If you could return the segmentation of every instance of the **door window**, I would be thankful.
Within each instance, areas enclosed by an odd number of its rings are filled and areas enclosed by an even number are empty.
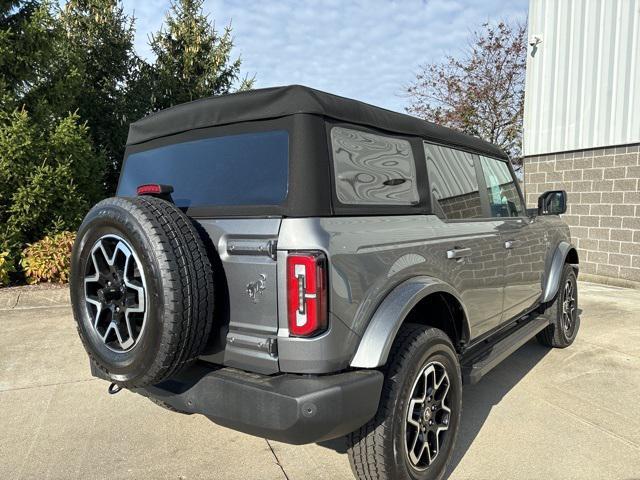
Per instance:
[[[492,217],[517,217],[524,215],[524,206],[513,177],[509,168],[506,162],[486,157],[481,156],[480,160],[483,173],[487,187],[490,208]]]
[[[331,139],[335,176],[336,194],[339,201],[344,204],[409,205],[419,203],[419,198],[416,183],[415,163],[410,143],[406,140],[334,126],[331,130]]]
[[[433,207],[437,215],[445,219],[459,219],[480,218],[484,217],[479,190],[479,186],[474,163],[474,156],[470,153],[424,142],[424,148]]]

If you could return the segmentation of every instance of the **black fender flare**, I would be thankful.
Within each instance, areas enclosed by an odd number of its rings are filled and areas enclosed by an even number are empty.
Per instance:
[[[549,269],[545,277],[541,302],[543,304],[553,301],[558,291],[560,281],[561,281],[563,267],[566,262],[568,255],[573,251],[577,259],[577,249],[568,242],[563,241],[559,243],[554,252]],[[571,263],[577,273],[578,267],[578,263]]]

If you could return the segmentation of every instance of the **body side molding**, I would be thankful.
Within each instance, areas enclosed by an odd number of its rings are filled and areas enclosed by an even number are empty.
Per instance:
[[[462,304],[458,295],[452,287],[436,278],[425,276],[420,276],[408,280],[395,287],[385,298],[374,313],[363,335],[356,352],[349,366],[356,368],[375,368],[385,364],[397,333],[404,320],[413,307],[421,300],[431,294],[441,292],[453,295]],[[468,317],[465,310],[465,319]]]
[[[574,246],[567,242],[563,241],[558,244],[555,250],[543,290],[543,293],[541,303],[546,303],[553,300],[558,290],[564,264],[568,254],[572,250],[576,250]],[[573,268],[577,268],[576,264]]]

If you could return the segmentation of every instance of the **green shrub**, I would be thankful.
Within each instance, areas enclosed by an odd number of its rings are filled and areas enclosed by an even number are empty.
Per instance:
[[[21,264],[29,284],[33,284],[45,281],[57,283],[65,283],[69,280],[71,250],[75,239],[75,233],[66,231],[53,235],[44,237],[42,240],[29,245],[24,249]]]
[[[58,232],[75,230],[90,207],[103,196],[103,184],[104,158],[92,148],[86,126],[80,123],[76,113],[62,118],[52,118],[47,121],[35,121],[26,110],[15,110],[9,113],[0,111],[0,251],[9,251],[5,261],[17,267],[16,263],[25,244],[31,243]]]
[[[13,263],[9,257],[10,253],[6,251],[0,253],[0,286],[8,285],[9,281],[9,274],[14,271]]]

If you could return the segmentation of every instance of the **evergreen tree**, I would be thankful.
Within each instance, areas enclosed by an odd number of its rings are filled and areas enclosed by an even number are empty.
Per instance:
[[[153,64],[143,61],[134,53],[134,19],[124,14],[120,0],[68,0],[62,8],[55,0],[7,0],[0,3],[0,282],[6,283],[8,272],[15,272],[20,252],[24,245],[65,229],[74,230],[93,203],[115,190],[129,124],[153,110],[198,98],[251,87],[253,79],[240,79],[241,58],[231,59],[233,43],[230,25],[220,35],[202,12],[203,0],[182,0],[172,5],[165,28],[152,37],[151,46],[157,57]]]
[[[103,158],[93,147],[85,125],[76,113],[70,113],[78,77],[73,70],[63,71],[68,66],[62,45],[64,36],[54,20],[51,4],[37,1],[14,1],[0,9],[0,255],[3,259],[3,272],[14,271],[21,250],[25,243],[39,240],[43,235],[66,229],[75,229],[90,206],[102,196]]]
[[[60,13],[61,26],[65,36],[64,46],[67,50],[68,70],[76,73],[78,80],[71,110],[76,109],[81,119],[86,122],[95,148],[102,152],[107,160],[107,168],[105,182],[108,193],[114,193],[124,151],[129,123],[144,115],[149,109],[149,94],[142,111],[138,111],[138,101],[130,97],[129,92],[141,63],[134,50],[134,19],[124,14],[119,0],[69,0]]]
[[[50,11],[50,5],[46,2],[31,0],[10,0],[3,2],[0,6],[0,109],[9,111],[24,103],[25,96],[36,87],[46,78],[53,62],[54,44],[50,38],[56,36],[55,21]]]
[[[228,93],[237,90],[251,89],[254,79],[246,77],[240,79],[241,58],[231,59],[231,51],[234,46],[231,25],[226,26],[221,35],[202,10],[203,0],[178,0],[171,5],[171,9],[165,20],[166,26],[152,36],[150,44],[153,52],[156,56],[152,77],[152,109],[160,109],[199,98]]]

